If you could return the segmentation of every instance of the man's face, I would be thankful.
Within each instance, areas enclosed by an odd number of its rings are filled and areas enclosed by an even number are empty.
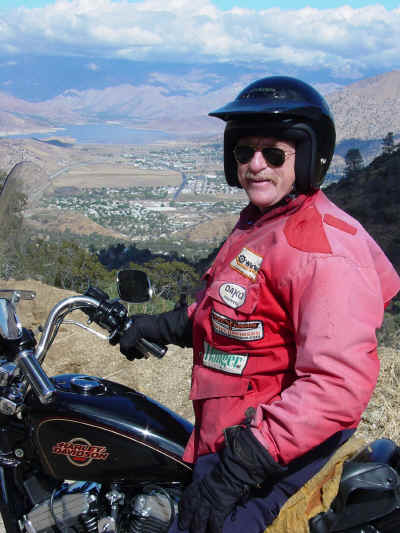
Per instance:
[[[251,202],[259,208],[262,212],[277,203],[291,191],[295,180],[295,145],[292,141],[281,140],[271,137],[250,136],[241,138],[238,142],[236,146],[251,146],[255,151],[253,156],[247,163],[240,163],[236,157],[238,172],[238,181],[246,192]],[[278,148],[285,152],[283,165],[277,165],[268,161],[268,157],[264,158],[262,151],[266,147]]]

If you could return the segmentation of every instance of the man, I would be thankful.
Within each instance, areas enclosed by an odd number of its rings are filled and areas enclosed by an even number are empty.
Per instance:
[[[179,528],[194,533],[262,532],[273,521],[285,501],[321,468],[336,449],[352,435],[374,389],[379,370],[375,331],[381,324],[384,308],[400,288],[400,278],[380,249],[359,223],[330,202],[319,189],[331,161],[335,144],[334,122],[325,100],[310,86],[294,78],[273,77],[259,80],[245,88],[234,101],[210,114],[227,122],[224,137],[224,166],[227,183],[244,188],[249,198],[249,204],[204,277],[207,286],[193,306],[152,317],[136,317],[135,325],[121,339],[121,352],[133,357],[135,343],[141,336],[156,342],[193,346],[194,354],[191,396],[196,416],[195,428],[186,448],[183,459],[195,463],[193,482],[186,490],[180,503]]]

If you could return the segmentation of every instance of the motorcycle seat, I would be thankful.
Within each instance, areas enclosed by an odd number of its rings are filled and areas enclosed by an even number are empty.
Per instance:
[[[332,504],[331,508],[325,513],[321,513],[310,520],[310,533],[331,533],[345,531],[360,525],[369,523],[391,513],[400,508],[400,477],[397,471],[389,463],[398,462],[399,447],[387,439],[381,439],[368,446],[370,453],[367,462],[349,461],[343,464],[343,471],[338,493]],[[383,459],[385,462],[374,462],[378,458]]]

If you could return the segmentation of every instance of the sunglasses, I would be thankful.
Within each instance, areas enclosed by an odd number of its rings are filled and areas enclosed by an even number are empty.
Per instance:
[[[285,152],[283,149],[275,147],[265,147],[260,150],[266,162],[274,166],[279,167],[283,165],[285,161],[287,156],[296,154],[293,152]],[[233,151],[234,156],[237,162],[243,164],[249,163],[252,159],[257,149],[247,145],[237,145]]]

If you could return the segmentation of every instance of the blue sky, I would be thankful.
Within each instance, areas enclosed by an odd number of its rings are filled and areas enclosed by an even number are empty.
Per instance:
[[[222,10],[230,10],[234,6],[259,10],[269,7],[279,7],[282,9],[299,9],[308,6],[320,9],[325,9],[336,8],[344,5],[348,5],[354,8],[358,8],[378,4],[383,6],[387,9],[394,9],[400,7],[400,2],[395,0],[372,1],[368,2],[351,0],[352,1],[338,0],[324,0],[322,7],[321,0],[305,0],[301,2],[294,0],[253,0],[250,2],[247,0],[214,0],[212,3]],[[0,8],[7,9],[11,9],[17,7],[26,7],[30,8],[37,7],[42,7],[54,3],[54,1],[44,0],[1,0],[0,4]],[[139,0],[128,0],[133,3],[137,3]],[[168,3],[166,0],[165,4],[167,7]]]

